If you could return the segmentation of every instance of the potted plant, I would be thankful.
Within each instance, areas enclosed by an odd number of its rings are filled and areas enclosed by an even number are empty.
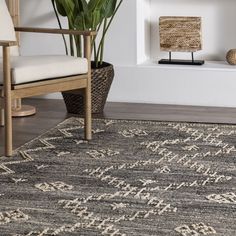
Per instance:
[[[62,28],[60,18],[60,16],[67,18],[69,29],[80,30],[93,30],[98,32],[97,36],[94,37],[92,41],[93,56],[92,67],[92,113],[99,113],[103,112],[106,101],[114,76],[114,69],[112,64],[103,61],[104,56],[105,40],[108,31],[118,10],[124,0],[51,0],[60,28]],[[83,96],[82,94],[75,94],[71,93],[62,93],[68,112],[76,114],[82,114],[84,109]],[[82,41],[80,36],[70,36],[69,41],[69,50],[64,34],[63,38],[67,55],[82,57]]]

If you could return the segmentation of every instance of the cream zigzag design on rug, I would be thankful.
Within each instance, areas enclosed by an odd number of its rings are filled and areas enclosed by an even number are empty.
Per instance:
[[[30,162],[34,160],[29,153],[30,152],[35,152],[49,149],[53,149],[56,148],[55,146],[48,142],[48,141],[62,138],[67,137],[73,137],[72,133],[68,131],[72,131],[85,128],[84,127],[84,123],[83,119],[77,118],[79,119],[75,119],[81,123],[81,126],[77,126],[72,128],[58,129],[58,131],[62,133],[65,136],[60,137],[56,137],[41,139],[39,139],[40,142],[45,145],[44,147],[40,147],[33,149],[29,149],[25,151],[20,151],[19,153],[23,160],[11,161],[10,161],[3,163],[0,164],[0,170],[2,170],[2,172],[0,173],[0,177],[2,175],[6,175],[13,174],[16,172],[9,168],[9,166],[17,164],[25,163]],[[107,122],[106,125],[110,125],[111,124],[116,123],[116,121],[111,120],[107,121],[104,122]],[[98,132],[95,130],[93,130],[93,133],[95,134]]]
[[[23,160],[11,161],[0,164],[0,170],[2,170],[4,171],[0,173],[0,175],[4,175],[13,174],[16,172],[9,168],[10,164],[11,165],[19,164],[33,161],[34,160],[30,154],[29,153],[41,151],[43,150],[56,149],[56,146],[49,142],[55,140],[59,139],[68,138],[74,137],[73,136],[72,132],[68,132],[77,130],[82,129],[85,127],[81,125],[82,126],[77,126],[72,128],[58,129],[58,131],[64,136],[59,136],[48,138],[43,139],[39,139],[39,140],[44,146],[33,149],[28,149],[24,151],[20,151],[19,153]],[[82,120],[79,120],[81,124],[82,122],[83,124]]]
[[[39,139],[39,141],[45,146],[38,147],[34,149],[28,149],[24,151],[20,151],[19,153],[22,158],[22,160],[11,161],[3,163],[0,164],[0,170],[2,170],[4,171],[0,173],[0,175],[4,175],[13,174],[15,173],[15,171],[9,168],[9,166],[33,161],[34,160],[30,154],[29,153],[41,151],[43,150],[56,149],[56,147],[51,143],[49,142],[51,141],[59,139],[63,139],[65,137],[72,137],[74,136],[70,133],[68,133],[68,130],[72,131],[71,127],[70,129],[57,129],[64,135],[60,137],[54,137],[42,139]],[[82,128],[80,127],[74,127],[73,130]]]
[[[25,151],[19,151],[20,156],[24,159],[23,160],[11,161],[0,164],[0,169],[1,169],[6,172],[4,172],[0,173],[0,175],[3,175],[12,174],[16,172],[9,168],[9,166],[17,164],[19,164],[33,161],[34,160],[29,153],[30,152],[43,151],[41,150],[54,149],[55,147],[55,146],[49,142],[49,141],[61,138],[62,137],[53,137],[51,138],[39,139],[40,142],[46,146],[39,147],[34,149],[29,149]]]
[[[85,127],[81,125],[82,126],[77,126],[72,128],[58,129],[58,131],[60,131],[64,136],[69,138],[74,136],[73,135],[71,132],[68,131],[73,131],[77,130],[82,129]]]
[[[4,171],[0,173],[0,175],[4,175],[13,174],[16,172],[14,171],[7,166],[12,165],[23,163],[29,162],[34,160],[28,155],[22,155],[20,156],[24,159],[23,160],[11,161],[0,164],[0,170]]]

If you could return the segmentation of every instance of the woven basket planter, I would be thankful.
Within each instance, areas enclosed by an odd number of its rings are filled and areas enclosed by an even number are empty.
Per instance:
[[[114,66],[108,63],[103,63],[103,67],[94,69],[92,69],[92,77],[91,83],[92,87],[92,113],[102,113],[104,109],[104,108],[107,98],[114,76]],[[65,102],[68,113],[83,115],[84,113],[84,99],[83,95],[79,94],[67,93],[62,93]],[[93,68],[93,62],[92,64],[92,68]]]

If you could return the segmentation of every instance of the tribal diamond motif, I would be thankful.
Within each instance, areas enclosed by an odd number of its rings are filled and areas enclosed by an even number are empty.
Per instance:
[[[109,149],[105,150],[106,149],[102,149],[100,150],[92,150],[87,152],[87,154],[88,154],[92,157],[96,159],[108,157],[111,157],[119,154],[119,151],[114,151]]]
[[[193,224],[190,226],[186,225],[182,225],[182,226],[175,228],[176,232],[178,232],[183,236],[192,236],[211,235],[216,234],[216,232],[212,227],[208,226],[203,223],[198,223],[200,224]]]
[[[64,182],[57,181],[59,182],[45,183],[47,182],[43,183],[37,184],[34,186],[44,192],[58,191],[57,190],[64,192],[70,190],[74,189],[72,185],[65,184]]]
[[[6,224],[16,221],[15,222],[27,221],[29,218],[29,216],[25,214],[21,211],[18,209],[16,210],[8,211],[4,212],[0,212],[0,226]]]
[[[231,192],[223,194],[212,194],[207,196],[207,200],[208,198],[211,202],[212,201],[222,204],[220,203],[236,204],[236,194]]]
[[[133,129],[131,130],[124,130],[119,132],[120,134],[127,138],[132,138],[136,136],[146,136],[148,135],[146,131],[139,129]]]

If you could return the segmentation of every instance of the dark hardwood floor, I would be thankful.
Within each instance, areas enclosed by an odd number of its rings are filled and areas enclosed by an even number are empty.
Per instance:
[[[108,103],[103,114],[95,117],[101,117],[119,119],[132,119],[147,120],[170,121],[202,122],[205,123],[221,123],[236,124],[236,108],[217,108],[185,106],[167,105],[141,104],[117,103]],[[14,132],[13,136],[14,142],[14,148],[18,147],[38,136],[56,125],[68,117],[72,116],[74,115],[67,114],[63,100],[28,99],[23,102],[37,107],[37,115],[25,118],[14,118],[13,125]],[[3,140],[4,128],[0,127],[0,155],[3,155]]]

